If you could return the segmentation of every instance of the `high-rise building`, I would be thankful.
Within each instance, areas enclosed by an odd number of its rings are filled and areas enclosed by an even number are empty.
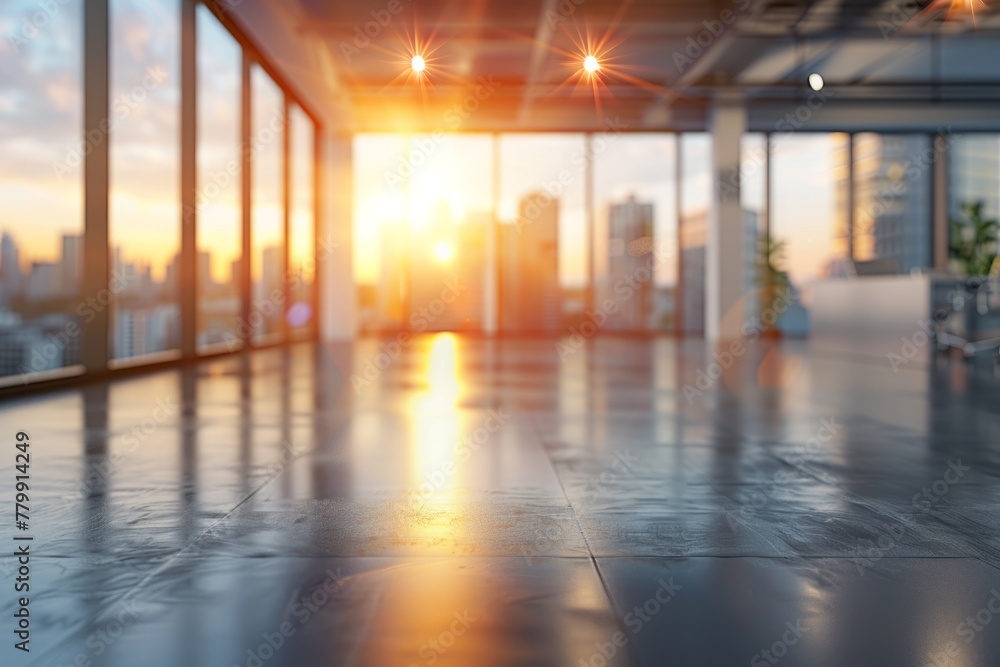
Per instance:
[[[614,285],[625,279],[631,287],[631,296],[626,299],[611,292],[607,296],[617,302],[617,311],[609,315],[605,326],[608,330],[631,331],[645,331],[652,325],[655,261],[651,261],[654,246],[653,231],[653,203],[640,203],[632,195],[627,201],[609,206],[609,231],[608,256],[609,286]]]
[[[19,261],[19,252],[16,242],[9,233],[4,232],[0,241],[0,293],[7,298],[19,294],[22,286],[22,276]]]
[[[709,209],[702,209],[681,219],[681,320],[683,333],[694,334],[704,333],[705,311],[705,289],[706,243],[709,219]],[[760,257],[758,242],[758,214],[754,211],[742,209],[742,280],[744,297],[743,306],[745,321],[753,318],[760,306],[757,296],[759,289],[757,280]]]
[[[930,146],[930,138],[925,135],[861,134],[854,135],[854,179],[856,211],[853,232],[854,260],[894,260],[901,272],[906,273],[916,268],[928,268],[931,264],[931,202],[928,193],[930,186],[931,169],[912,171]]]
[[[380,261],[379,280],[377,292],[377,306],[378,320],[375,324],[375,328],[391,329],[408,327],[409,313],[404,313],[408,287],[404,280],[410,277],[406,271],[406,265],[409,255],[409,229],[401,223],[382,224],[380,231]]]
[[[57,298],[62,295],[62,272],[59,263],[33,262],[27,281],[25,291],[27,300],[36,302]]]
[[[62,238],[62,248],[61,263],[62,275],[61,279],[62,283],[61,287],[64,295],[71,297],[77,294],[83,273],[83,237],[79,235],[64,234]]]
[[[948,187],[952,206],[950,213],[953,218],[959,217],[962,204],[983,202],[982,214],[984,218],[997,220],[1000,215],[1000,138],[996,134],[959,137],[954,140],[949,150],[950,165]]]
[[[559,201],[542,192],[535,192],[524,197],[519,204],[516,224],[499,225],[500,275],[500,321],[503,332],[556,332],[562,327],[562,296],[559,281]]]

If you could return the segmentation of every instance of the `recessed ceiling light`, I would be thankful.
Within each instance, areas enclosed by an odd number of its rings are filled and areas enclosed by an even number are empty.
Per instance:
[[[810,74],[808,78],[808,85],[812,90],[817,92],[823,89],[825,84],[823,77],[819,73],[815,73]]]

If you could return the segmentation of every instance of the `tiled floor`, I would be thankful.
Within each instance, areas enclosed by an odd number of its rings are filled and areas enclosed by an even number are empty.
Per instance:
[[[15,560],[0,557],[2,664],[241,667],[567,665],[890,667],[1000,664],[1000,392],[989,372],[967,372],[960,364],[927,371],[810,352],[803,342],[756,346],[722,370],[701,342],[594,340],[581,349],[544,340],[490,341],[437,334],[400,348],[370,340],[337,347],[304,345],[5,403],[0,409],[3,438],[26,429],[32,441],[31,659],[12,649]],[[0,502],[13,505],[14,451],[6,448]]]

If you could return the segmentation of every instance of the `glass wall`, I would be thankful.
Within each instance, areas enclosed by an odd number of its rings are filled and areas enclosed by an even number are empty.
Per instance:
[[[354,276],[358,287],[358,329],[363,332],[402,328],[406,320],[403,309],[405,295],[404,268],[392,260],[402,254],[407,244],[408,231],[403,172],[409,175],[409,167],[404,167],[405,136],[397,134],[356,135],[353,142],[353,251]]]
[[[95,370],[179,358],[183,335],[191,335],[199,352],[232,350],[239,346],[241,304],[252,297],[251,319],[257,344],[280,340],[284,321],[299,339],[315,335],[315,139],[319,128],[290,97],[295,116],[290,152],[289,273],[285,273],[286,217],[284,208],[285,92],[258,67],[253,72],[252,154],[253,294],[241,295],[242,231],[241,182],[241,46],[203,4],[196,7],[196,178],[193,210],[181,211],[181,161],[180,0],[109,0],[109,110],[101,131],[83,132],[84,3],[59,3],[43,13],[35,0],[10,0],[0,4],[0,194],[5,207],[0,226],[0,386],[24,384],[84,372],[82,354],[92,327],[107,325],[107,355]],[[90,219],[87,224],[101,236],[107,223],[109,281],[95,294],[86,294],[84,200],[85,156],[108,151],[108,220]],[[196,253],[185,261],[196,267],[198,304],[195,322],[180,322],[180,239],[185,220],[195,225]]]
[[[253,343],[260,344],[278,342],[284,337],[283,314],[285,310],[284,183],[284,169],[283,146],[287,122],[282,91],[259,66],[254,65],[251,72],[251,142],[252,196],[251,267],[252,287],[249,324],[253,329]]]
[[[767,186],[768,140],[766,135],[757,133],[743,135],[741,142],[741,163],[739,177],[741,206],[743,217],[743,254],[744,306],[747,323],[761,316],[762,305],[770,298],[763,295],[764,278],[762,256],[766,251],[767,228],[766,191]],[[723,183],[723,188],[727,187],[733,182],[732,177]]]
[[[120,361],[177,350],[180,340],[178,286],[178,256],[180,241],[179,178],[179,0],[112,0],[111,5],[110,55],[111,113],[109,137],[110,163],[110,216],[111,276],[124,285],[113,299],[109,331],[111,359]]]
[[[239,265],[242,249],[240,114],[241,76],[241,55],[239,45],[204,5],[199,5],[197,17],[197,77],[198,112],[197,125],[197,262],[198,314],[196,340],[199,351],[208,352],[223,349],[236,349],[242,345],[238,324],[241,309],[240,276]],[[193,218],[185,212],[185,225]]]
[[[599,152],[595,143],[593,167],[595,230],[595,280],[597,305],[610,300],[616,304],[605,325],[605,330],[628,331],[673,330],[675,325],[675,293],[677,282],[677,213],[676,172],[677,139],[675,135],[659,133],[619,135],[607,141],[606,149]],[[645,275],[651,275],[650,280],[641,280]]]
[[[706,132],[681,135],[680,157],[681,163],[681,198],[679,228],[680,264],[680,333],[699,335],[704,332],[705,312],[705,275],[706,249],[712,190],[711,156],[712,138]]]
[[[313,333],[316,325],[314,296],[316,264],[315,251],[314,148],[315,133],[313,121],[298,105],[292,105],[290,109],[289,129],[290,135],[290,197],[291,207],[289,229],[289,270],[288,274],[289,302],[285,315],[287,324],[293,337],[297,339],[307,337]],[[325,251],[320,254],[320,259],[326,259]]]
[[[408,286],[411,326],[427,330],[481,330],[484,322],[487,280],[487,242],[493,219],[492,137],[488,135],[414,135],[409,138],[408,160],[413,166],[411,175],[404,177],[407,195],[409,224],[408,258],[394,263],[409,266]]]
[[[111,293],[94,295],[97,300],[88,306],[79,290],[83,258],[82,172],[89,139],[82,134],[82,3],[69,3],[29,36],[22,33],[28,19],[39,10],[35,0],[10,0],[0,4],[0,32],[5,36],[0,47],[0,199],[3,203],[3,216],[0,222],[0,384],[19,384],[40,380],[58,369],[80,373],[81,350],[86,341],[82,327],[108,306]]]
[[[931,146],[931,136],[920,134],[890,134],[859,133],[854,136],[854,192],[855,210],[853,226],[853,258],[856,263],[865,262],[872,272],[894,274],[929,268],[932,263],[932,186],[934,155]]]
[[[793,303],[780,315],[779,326],[784,334],[803,335],[808,332],[808,309],[811,302],[811,286],[816,280],[835,275],[842,270],[846,257],[845,235],[847,174],[846,161],[849,154],[849,137],[845,134],[822,134],[783,135],[773,143],[771,154],[771,193],[770,238],[761,258],[771,269],[772,277],[779,289],[787,286]]]
[[[585,289],[588,283],[588,256],[590,245],[587,230],[587,212],[585,172],[590,157],[583,134],[504,134],[499,141],[500,181],[498,211],[499,312],[501,330],[508,332],[558,332],[581,323],[585,316]],[[595,135],[594,152],[602,152],[618,138]]]
[[[997,252],[997,242],[977,245],[972,241],[989,233],[995,241],[997,234],[995,225],[990,232],[990,221],[996,222],[1000,216],[1000,134],[971,134],[951,138],[952,142],[949,148],[949,259],[949,269],[959,274],[987,274],[992,266],[992,259]]]

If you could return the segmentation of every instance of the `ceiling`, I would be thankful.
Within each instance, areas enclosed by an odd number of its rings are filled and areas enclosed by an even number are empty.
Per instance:
[[[324,87],[323,104],[335,105],[354,131],[435,131],[597,129],[610,123],[630,129],[683,129],[704,124],[707,107],[719,90],[738,91],[753,105],[800,99],[809,94],[805,81],[810,72],[822,73],[829,93],[839,99],[908,103],[963,100],[981,103],[1000,99],[1000,4],[991,7],[980,0],[899,0],[892,2],[849,0],[664,0],[369,0],[349,3],[324,0],[270,0],[264,20],[257,16],[257,33],[268,21],[284,24],[299,47],[307,46],[311,56],[300,64],[312,86]],[[581,72],[582,57],[592,52],[601,55],[602,68],[595,78]],[[416,78],[408,67],[414,52],[427,57],[428,71]]]

